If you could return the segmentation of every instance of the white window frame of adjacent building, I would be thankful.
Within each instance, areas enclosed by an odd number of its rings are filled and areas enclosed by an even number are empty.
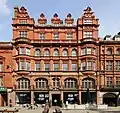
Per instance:
[[[62,53],[62,56],[68,56],[68,50],[64,49]]]
[[[106,83],[107,87],[112,87],[113,85],[113,77],[106,77]]]
[[[17,80],[18,85],[18,89],[26,89],[30,88],[30,83],[29,79],[25,78],[21,78]]]
[[[76,49],[73,49],[72,52],[72,56],[77,56],[77,52]]]
[[[82,21],[84,22],[82,23],[87,24],[93,24],[93,20],[91,19],[86,19]]]
[[[48,86],[48,81],[46,79],[42,78],[39,78],[35,80],[37,90],[38,89],[43,88],[47,88]]]
[[[82,71],[86,70],[86,62],[85,61],[81,63],[81,69]]]
[[[28,61],[26,61],[26,70],[29,71],[30,69],[30,62]]]
[[[73,33],[67,33],[66,35],[66,39],[67,39],[71,40],[73,37]]]
[[[53,56],[59,56],[59,52],[58,49],[54,49]]]
[[[0,62],[0,72],[3,71],[3,63]]]
[[[120,77],[116,77],[116,87],[120,87]]]
[[[20,47],[19,50],[19,54],[21,55],[25,54],[25,48],[24,47]]]
[[[19,65],[19,70],[25,70],[25,61],[24,60],[20,60]]]
[[[116,71],[120,71],[120,60],[117,60],[116,63]]]
[[[78,64],[74,63],[72,65],[72,71],[77,71],[77,65]]]
[[[66,88],[77,88],[77,80],[76,80],[72,78],[69,78],[64,81],[65,87]]]
[[[27,38],[27,31],[19,31],[19,36],[22,37]]]
[[[60,79],[56,77],[56,78],[51,79],[53,80],[53,86],[54,88],[58,88],[60,85]]]
[[[40,33],[40,39],[43,40],[45,39],[45,33]]]
[[[40,71],[40,62],[36,62],[35,65],[35,71]]]
[[[30,48],[26,48],[26,55],[30,55]]]
[[[109,71],[113,70],[113,61],[109,60],[110,61],[106,61],[106,70]]]
[[[65,63],[63,64],[62,65],[62,70],[64,71],[68,71],[68,65],[69,64]]]
[[[59,33],[54,33],[53,35],[53,39],[59,39]]]
[[[44,52],[44,56],[50,56],[50,52],[47,48]]]
[[[55,71],[59,71],[59,64],[58,63],[54,63],[53,66],[53,70]]]
[[[93,32],[91,31],[84,31],[83,34],[83,38],[93,38]]]
[[[45,63],[44,66],[44,71],[49,71],[50,69],[50,64],[49,63]]]
[[[81,55],[86,55],[86,48],[82,48],[81,51]]]

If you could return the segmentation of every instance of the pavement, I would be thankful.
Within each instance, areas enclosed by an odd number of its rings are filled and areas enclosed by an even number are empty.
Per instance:
[[[68,110],[66,109],[67,110],[59,108],[62,110],[62,113],[120,113],[120,107],[110,107],[106,110],[75,110],[77,109],[73,110]],[[44,109],[45,108],[40,107],[33,109],[28,110],[28,108],[13,107],[9,108],[11,107],[0,107],[0,110],[6,110],[4,109],[13,110],[17,109],[20,111],[17,113],[42,113]],[[49,113],[53,113],[54,112],[56,107],[54,106],[50,108]]]

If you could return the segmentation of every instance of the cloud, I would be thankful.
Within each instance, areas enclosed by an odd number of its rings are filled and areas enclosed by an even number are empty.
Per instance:
[[[7,3],[9,1],[5,0],[0,0],[0,15],[5,16],[9,15],[10,14],[10,10]]]

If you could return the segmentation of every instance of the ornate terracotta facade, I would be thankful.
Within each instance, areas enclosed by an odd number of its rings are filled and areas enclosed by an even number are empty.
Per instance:
[[[27,11],[24,7],[19,8],[15,6],[14,10],[14,14],[12,26],[13,29],[12,50],[8,50],[13,53],[11,53],[11,61],[12,66],[10,72],[12,74],[11,79],[13,80],[8,82],[13,86],[9,89],[8,104],[10,104],[9,100],[12,99],[12,105],[21,104],[34,104],[32,103],[44,104],[45,102],[49,102],[53,105],[59,105],[67,102],[73,104],[77,103],[80,104],[84,104],[88,102],[91,102],[99,104],[119,105],[120,76],[119,77],[120,71],[120,45],[119,47],[120,39],[120,34],[116,35],[113,37],[107,36],[104,38],[98,38],[99,25],[98,20],[95,16],[90,7],[87,7],[84,11],[81,17],[77,19],[76,25],[70,12],[66,17],[64,21],[59,18],[58,14],[54,14],[51,20],[51,24],[47,24],[47,19],[43,13],[41,13],[38,19],[38,23],[35,23],[34,19],[30,17]],[[90,98],[88,98],[88,93],[89,91]],[[7,85],[4,86],[7,87]]]

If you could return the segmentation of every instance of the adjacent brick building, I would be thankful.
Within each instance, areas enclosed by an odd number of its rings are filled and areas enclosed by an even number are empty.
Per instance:
[[[7,89],[8,97],[8,106],[11,99],[12,105],[28,103],[31,104],[35,103],[42,104],[49,102],[53,105],[59,105],[62,103],[66,103],[66,101],[71,104],[77,103],[80,104],[84,104],[88,102],[94,102],[100,104],[119,105],[120,75],[119,77],[120,71],[120,34],[116,35],[113,37],[107,35],[106,37],[102,38],[98,38],[99,25],[98,20],[95,16],[90,7],[87,7],[84,11],[82,17],[78,18],[75,24],[74,19],[70,13],[65,17],[65,20],[61,20],[58,15],[59,14],[54,14],[51,20],[51,24],[47,24],[47,19],[43,13],[41,13],[37,23],[30,16],[27,11],[24,7],[19,8],[15,6],[14,10],[14,14],[12,26],[13,30],[13,36],[11,48],[11,54],[9,62],[7,65],[10,64],[8,67],[10,77],[10,81],[5,83],[10,83],[11,89],[8,87],[8,84],[5,85],[9,91]]]

